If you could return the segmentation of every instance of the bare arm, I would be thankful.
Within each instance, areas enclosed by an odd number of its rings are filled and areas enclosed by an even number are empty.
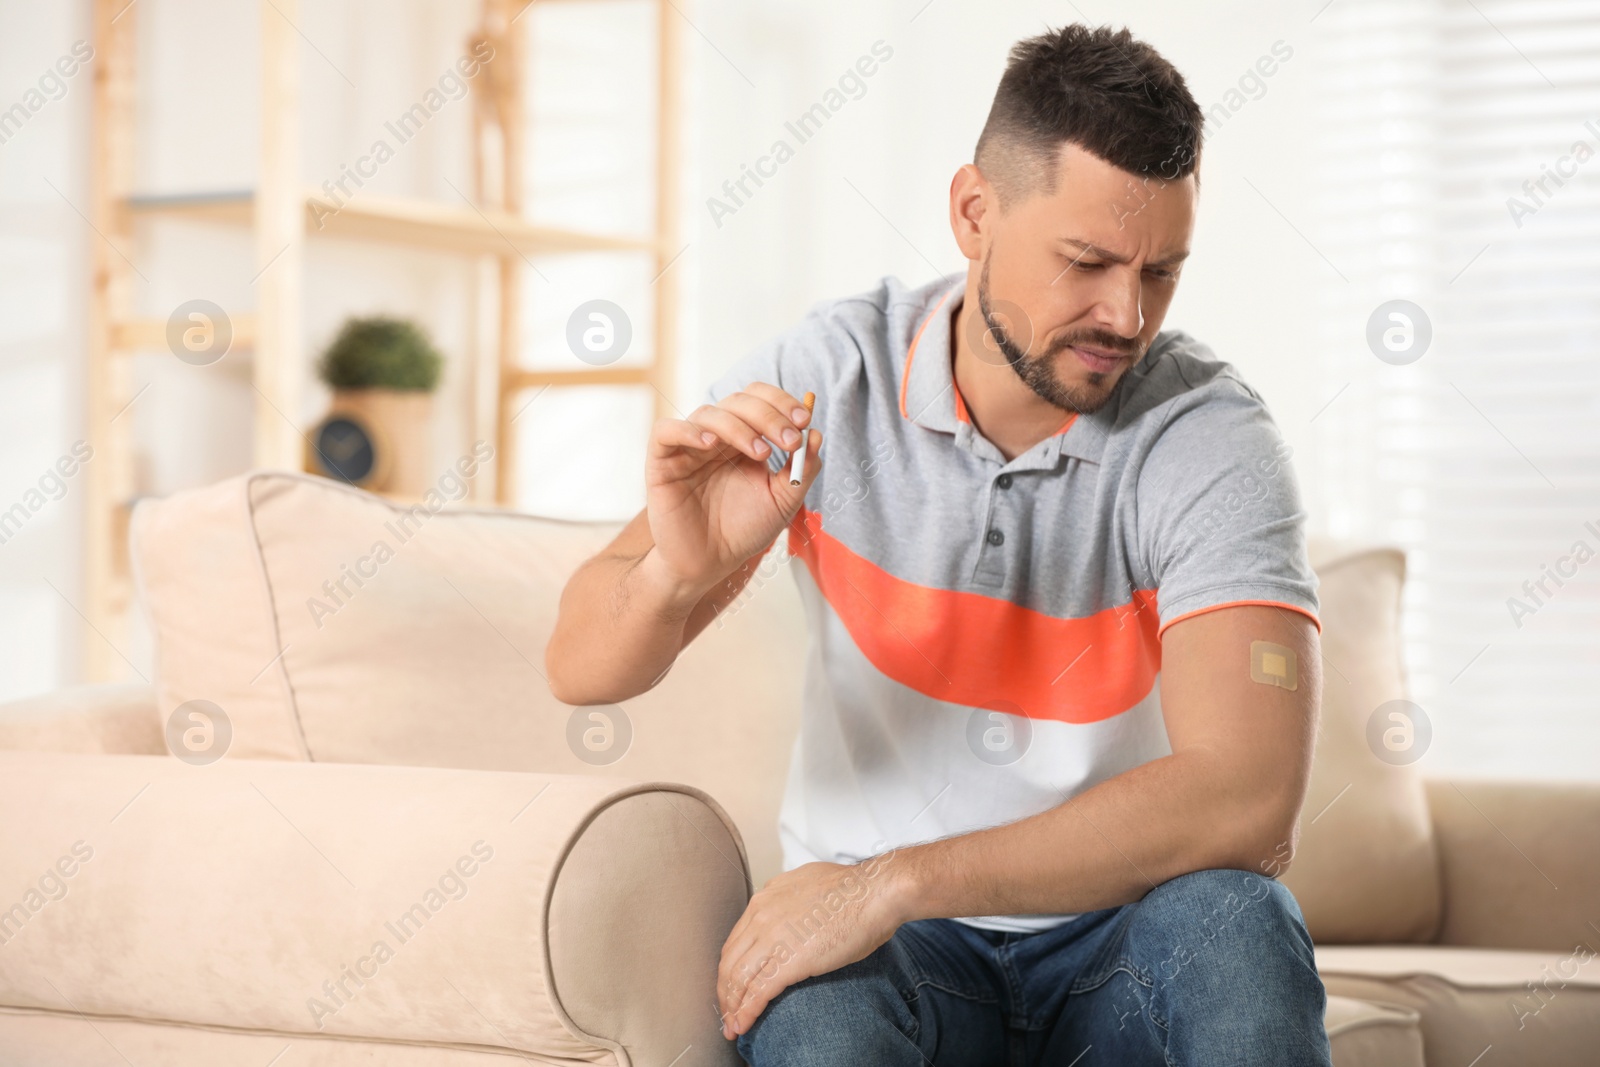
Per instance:
[[[1009,824],[900,850],[893,863],[903,866],[901,887],[910,918],[983,914],[1075,913],[1133,902],[1164,881],[1201,869],[1230,868],[1275,875],[1286,868],[1308,779],[1321,700],[1320,643],[1314,624],[1305,616],[1273,607],[1252,605],[1218,609],[1171,626],[1163,639],[1162,706],[1172,754],[1130,769],[1041,814]],[[1293,691],[1251,679],[1251,643],[1258,640],[1289,648],[1298,662],[1297,688]]]
[[[771,384],[757,382],[713,405],[703,405],[685,420],[661,419],[652,428],[646,467],[647,505],[607,547],[576,571],[562,593],[557,621],[546,651],[546,672],[553,692],[564,704],[616,703],[645,692],[661,680],[677,656],[742,589],[763,554],[793,517],[822,466],[818,454],[822,433],[802,430],[810,418],[796,399]],[[805,432],[808,452],[806,476],[802,486],[789,486],[788,470],[772,473],[766,465],[772,451],[763,436],[792,450]]]
[[[650,689],[659,682],[678,655],[742,589],[760,559],[759,553],[710,590],[700,594],[664,568],[650,532],[647,508],[634,517],[609,546],[583,564],[569,580],[561,596],[557,625],[546,651],[546,664],[553,692],[562,702],[575,705],[615,703]]]
[[[1178,875],[1204,869],[1235,868],[1275,876],[1287,867],[1307,784],[1320,706],[1321,678],[1319,635],[1308,617],[1276,608],[1250,605],[1217,609],[1176,623],[1163,635],[1162,706],[1172,754],[1121,773],[1048,810],[1016,822],[900,849],[852,866],[813,862],[777,876],[756,894],[724,946],[717,985],[727,1035],[746,1031],[769,1001],[790,984],[864,958],[905,922],[921,918],[983,915],[1076,913],[1127,904]],[[1292,651],[1299,673],[1294,691],[1254,681],[1250,671],[1252,641],[1267,641]],[[792,923],[826,898],[850,901],[833,938],[814,938],[784,958]]]

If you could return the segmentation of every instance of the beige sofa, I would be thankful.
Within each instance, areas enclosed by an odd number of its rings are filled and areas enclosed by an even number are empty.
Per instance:
[[[157,641],[154,685],[84,686],[0,710],[0,1064],[496,1065],[597,1063],[659,1067],[738,1063],[719,1033],[712,983],[720,944],[755,885],[780,870],[775,824],[802,683],[801,607],[784,564],[768,556],[744,597],[687,651],[657,688],[619,708],[567,708],[543,684],[543,652],[564,578],[618,528],[464,510],[403,509],[338,484],[295,474],[257,473],[138,506],[131,535],[141,603]],[[1308,915],[1331,996],[1326,1021],[1339,1067],[1596,1064],[1600,1058],[1600,787],[1423,781],[1414,768],[1379,762],[1365,741],[1372,710],[1405,692],[1398,659],[1399,552],[1318,544],[1327,682],[1323,730],[1299,856],[1286,877]]]

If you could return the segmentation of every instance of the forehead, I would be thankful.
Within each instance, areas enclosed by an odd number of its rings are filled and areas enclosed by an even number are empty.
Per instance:
[[[1114,252],[1133,255],[1143,252],[1156,257],[1185,249],[1193,230],[1198,186],[1194,173],[1173,180],[1154,175],[1138,175],[1119,168],[1076,145],[1063,144],[1055,160],[1054,190],[1031,197],[1016,207],[1028,227],[1047,240],[1072,237]]]

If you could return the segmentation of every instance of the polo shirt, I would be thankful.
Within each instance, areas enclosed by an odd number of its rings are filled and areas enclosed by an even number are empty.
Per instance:
[[[1161,634],[1178,620],[1232,604],[1270,604],[1318,619],[1317,581],[1306,556],[1303,507],[1286,446],[1260,395],[1205,346],[1179,330],[1161,331],[1097,413],[1067,413],[1059,430],[1010,460],[975,428],[953,379],[952,322],[964,295],[965,276],[909,289],[890,277],[865,294],[818,304],[799,324],[740,359],[707,392],[712,404],[758,380],[817,397],[812,425],[823,431],[822,468],[787,531],[787,565],[799,587],[808,625],[800,728],[792,752],[779,825],[785,870],[814,860],[854,863],[887,850],[1011,822],[1059,805],[1086,788],[1171,752],[1160,708]],[[1031,933],[1073,915],[963,916],[973,926]],[[768,467],[783,470],[790,456],[775,446]]]

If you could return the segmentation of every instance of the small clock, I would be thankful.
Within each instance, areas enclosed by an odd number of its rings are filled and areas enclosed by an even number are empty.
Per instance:
[[[310,432],[306,468],[315,473],[363,488],[373,488],[381,486],[387,463],[387,450],[371,425],[351,412],[335,410],[324,417]]]

